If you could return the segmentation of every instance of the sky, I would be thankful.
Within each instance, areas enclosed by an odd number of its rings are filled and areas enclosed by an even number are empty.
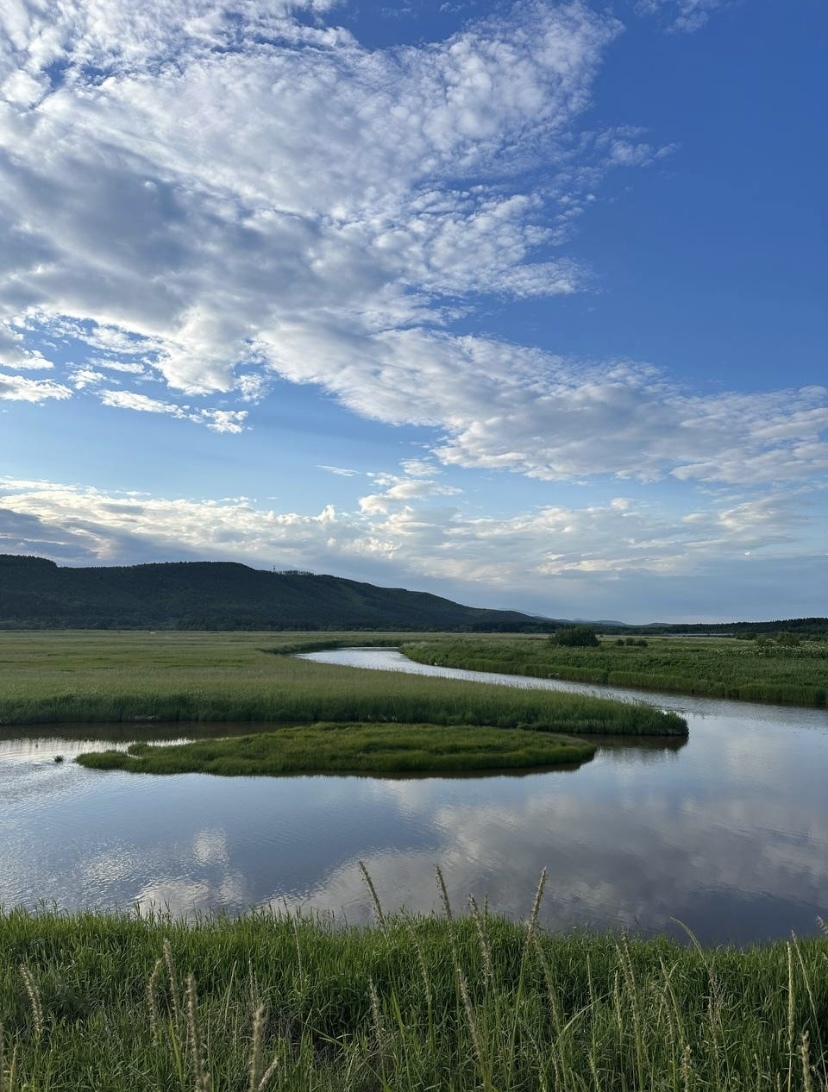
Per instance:
[[[304,569],[557,618],[690,622],[828,615],[828,413],[826,223],[828,6],[823,0],[407,1],[345,0],[7,0],[0,10],[0,553],[32,554],[74,566],[227,559],[264,569]]]

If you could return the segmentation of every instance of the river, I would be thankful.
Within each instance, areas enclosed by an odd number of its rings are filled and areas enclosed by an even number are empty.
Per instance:
[[[385,909],[438,910],[434,865],[441,864],[456,911],[470,894],[512,917],[527,917],[540,871],[547,867],[549,877],[540,919],[551,929],[626,927],[643,935],[666,931],[683,936],[681,921],[704,943],[740,943],[819,932],[817,915],[828,915],[828,712],[625,691],[540,680],[423,667],[386,648],[313,653],[307,659],[604,694],[678,710],[689,721],[689,741],[609,743],[577,771],[471,778],[360,778],[356,777],[218,778],[201,775],[155,777],[85,770],[70,760],[83,750],[111,746],[81,727],[63,727],[0,738],[0,907],[50,905],[63,909],[153,907],[182,915],[219,910],[235,914],[257,905],[311,909],[352,922],[370,921],[371,905],[357,862],[365,861]],[[124,746],[131,730],[117,725],[107,734]]]

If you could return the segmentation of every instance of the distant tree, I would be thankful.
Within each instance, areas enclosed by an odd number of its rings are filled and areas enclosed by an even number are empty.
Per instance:
[[[600,642],[594,629],[586,625],[563,626],[548,638],[551,644],[564,647],[598,647]]]

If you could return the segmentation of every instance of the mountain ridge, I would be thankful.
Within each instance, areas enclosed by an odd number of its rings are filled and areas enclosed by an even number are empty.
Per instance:
[[[332,631],[337,630],[497,632],[551,633],[565,625],[588,624],[606,634],[757,636],[783,633],[791,637],[828,639],[828,617],[793,618],[762,622],[674,623],[630,624],[618,621],[553,618],[520,612],[466,606],[432,593],[383,587],[342,577],[293,569],[280,571],[256,569],[239,562],[209,561],[153,562],[129,566],[60,567],[54,560],[28,555],[0,554],[0,629],[143,629]]]
[[[544,632],[554,629],[556,623],[515,611],[469,607],[431,593],[389,588],[329,575],[294,570],[280,571],[254,569],[241,563],[204,561],[154,562],[131,566],[61,567],[51,560],[32,556],[0,554],[0,628],[137,629],[345,630],[349,629]]]

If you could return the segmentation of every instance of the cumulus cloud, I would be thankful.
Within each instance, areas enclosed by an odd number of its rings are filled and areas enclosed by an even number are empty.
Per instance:
[[[735,482],[797,480],[825,470],[828,398],[822,389],[754,395],[697,396],[643,365],[616,361],[585,363],[493,340],[450,334],[445,327],[484,293],[522,297],[578,291],[589,274],[559,252],[560,229],[587,208],[608,169],[645,165],[670,152],[630,126],[591,134],[577,131],[601,60],[620,26],[577,0],[557,6],[524,0],[503,15],[471,24],[441,43],[373,52],[323,20],[330,3],[304,4],[309,20],[296,18],[296,5],[169,3],[103,5],[60,2],[53,17],[25,2],[1,14],[7,79],[22,72],[42,89],[36,105],[25,105],[18,82],[0,103],[0,229],[12,244],[2,254],[0,359],[18,369],[50,366],[31,341],[37,334],[69,342],[85,355],[61,383],[3,378],[4,399],[67,398],[71,385],[113,407],[165,414],[230,434],[245,428],[246,405],[264,400],[275,377],[318,385],[355,412],[381,421],[430,426],[441,437],[433,450],[445,464],[514,471],[550,481],[601,475]],[[712,0],[676,0],[683,18],[710,8]],[[132,388],[132,378],[162,383],[163,398]],[[102,390],[105,370],[118,374],[119,390]],[[220,395],[220,409],[193,403]]]
[[[372,475],[375,484],[382,488],[383,492],[370,494],[360,498],[359,504],[362,512],[370,515],[387,514],[392,511],[409,511],[408,502],[417,501],[436,496],[454,496],[463,492],[457,487],[438,481],[433,475],[440,472],[434,465],[425,460],[406,460],[403,464],[404,475],[378,474]]]
[[[552,505],[498,518],[481,516],[447,500],[430,478],[421,493],[401,496],[391,490],[416,479],[388,474],[386,492],[366,495],[350,511],[327,505],[312,514],[279,511],[244,497],[214,501],[107,492],[57,483],[7,480],[0,490],[0,537],[14,553],[39,553],[72,563],[121,563],[195,557],[244,561],[256,567],[301,567],[384,583],[440,591],[479,605],[506,606],[557,616],[621,617],[633,621],[653,621],[654,600],[672,620],[731,612],[740,617],[739,596],[747,595],[765,611],[788,617],[797,603],[804,615],[819,610],[804,574],[824,568],[816,497],[786,492],[759,495],[748,501],[723,494],[677,518],[629,496],[584,506]]]
[[[382,334],[419,322],[438,327],[477,293],[525,296],[574,292],[585,272],[555,250],[557,219],[567,220],[594,195],[584,192],[620,159],[604,137],[579,134],[577,163],[570,144],[604,51],[620,27],[576,0],[556,7],[526,0],[502,17],[479,21],[441,43],[371,53],[341,29],[296,19],[296,5],[169,3],[103,5],[85,0],[49,12],[24,2],[2,13],[4,102],[0,102],[0,229],[12,244],[4,252],[0,312],[32,334],[49,330],[114,361],[128,355],[176,390],[192,395],[233,392],[252,401],[266,394],[266,370],[292,374],[294,330],[307,342],[318,327],[338,349],[353,346],[368,369],[382,368]],[[336,356],[313,362],[325,379],[340,367]],[[317,20],[330,4],[304,5]]]
[[[239,434],[279,380],[314,385],[363,418],[429,429],[423,457],[373,481],[346,513],[278,514],[243,503],[128,502],[129,529],[89,491],[15,493],[13,508],[68,528],[81,511],[93,556],[116,557],[126,534],[170,550],[230,551],[253,560],[279,551],[299,567],[378,557],[402,575],[422,575],[424,555],[436,579],[491,582],[608,580],[622,573],[684,574],[708,558],[777,547],[806,516],[798,485],[823,480],[828,464],[828,391],[821,387],[753,393],[698,393],[648,364],[623,360],[584,361],[457,330],[483,299],[570,295],[589,285],[591,274],[564,251],[572,223],[598,201],[612,171],[645,168],[673,152],[630,125],[590,132],[584,122],[596,76],[621,24],[578,0],[554,4],[523,0],[438,42],[371,51],[335,23],[336,7],[327,0],[225,3],[61,0],[49,7],[22,0],[0,11],[0,393],[7,413],[15,402],[93,398],[106,409],[202,425],[215,433]],[[551,502],[516,517],[471,518],[449,469],[513,472],[546,482],[614,478],[618,493],[645,481],[732,490],[659,517],[635,503],[574,508]],[[641,0],[638,7],[688,30],[721,3],[714,0]],[[49,380],[22,373],[49,370]]]

